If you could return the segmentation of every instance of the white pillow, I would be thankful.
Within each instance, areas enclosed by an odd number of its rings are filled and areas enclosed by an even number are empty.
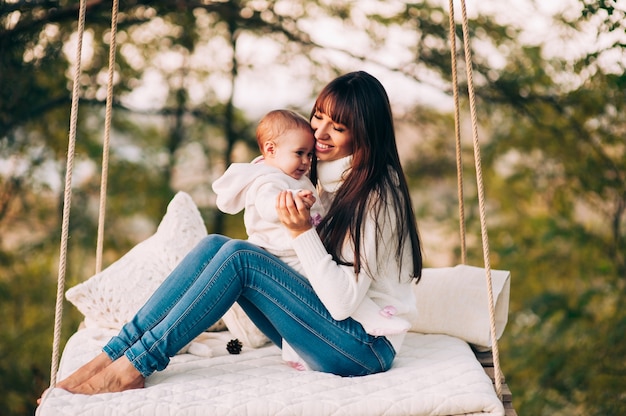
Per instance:
[[[206,227],[198,209],[190,196],[183,192],[178,192],[168,205],[167,211],[154,235],[138,244],[122,257],[104,270],[85,281],[69,289],[66,293],[66,297],[85,317],[85,326],[119,329],[134,316],[137,311],[188,252],[207,234]]]
[[[466,265],[458,265],[454,267],[434,268],[425,268],[420,282],[413,286],[418,310],[418,317],[412,323],[410,331],[424,333],[446,334],[462,339],[471,344],[482,349],[491,347],[490,320],[485,269]],[[507,323],[508,315],[510,288],[510,272],[501,270],[491,270],[496,330],[496,339],[500,338]]]

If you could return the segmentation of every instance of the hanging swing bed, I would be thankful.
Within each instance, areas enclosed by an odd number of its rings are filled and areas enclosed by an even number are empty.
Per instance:
[[[146,379],[145,388],[90,396],[73,394],[55,387],[56,383],[98,354],[103,346],[136,311],[189,250],[207,234],[202,217],[190,196],[181,191],[173,198],[155,234],[136,246],[113,264],[102,270],[102,246],[112,100],[112,88],[118,3],[113,3],[99,220],[95,275],[65,293],[65,274],[73,162],[78,104],[78,85],[86,0],[81,0],[78,27],[79,32],[70,125],[50,386],[36,412],[38,416],[95,415],[361,415],[496,415],[517,416],[511,404],[511,394],[500,372],[497,341],[507,323],[510,283],[510,272],[490,269],[480,162],[470,64],[466,64],[485,267],[473,267],[465,264],[465,233],[460,150],[458,89],[456,73],[455,25],[453,4],[450,0],[450,35],[454,89],[459,207],[463,264],[452,267],[424,269],[422,281],[414,287],[420,317],[414,322],[391,369],[386,372],[362,377],[349,378],[313,371],[297,371],[284,363],[279,348],[271,344],[235,305],[222,319],[225,328],[204,332],[172,359],[168,367]],[[65,295],[85,316],[83,324],[69,339],[61,357],[59,352],[63,299]],[[470,62],[465,2],[461,0],[465,57]]]

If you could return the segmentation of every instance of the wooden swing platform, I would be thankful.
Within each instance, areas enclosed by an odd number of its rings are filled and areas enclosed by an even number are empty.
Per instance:
[[[491,351],[482,352],[474,350],[477,359],[480,363],[488,376],[489,376],[493,383],[495,383],[495,374],[493,361],[493,357]],[[513,406],[512,399],[512,393],[509,387],[506,383],[504,376],[503,375],[501,381],[502,393],[502,397],[501,399],[504,406],[505,416],[518,416]]]

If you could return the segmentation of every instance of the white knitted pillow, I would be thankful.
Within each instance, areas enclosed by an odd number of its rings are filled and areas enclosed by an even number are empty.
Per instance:
[[[85,317],[85,327],[99,327],[119,329],[131,318],[182,259],[207,233],[202,217],[191,197],[183,192],[178,192],[168,205],[167,212],[163,218],[155,234],[137,245],[122,257],[104,270],[85,281],[69,289],[66,293],[67,300],[74,304]]]
[[[419,284],[413,285],[418,311],[417,317],[413,320],[410,331],[431,334],[446,334],[462,339],[482,350],[491,348],[491,328],[485,268],[463,265],[458,265],[454,267],[424,268]],[[510,289],[510,272],[505,270],[495,270],[491,269],[493,299],[497,339],[502,335],[508,320]]]

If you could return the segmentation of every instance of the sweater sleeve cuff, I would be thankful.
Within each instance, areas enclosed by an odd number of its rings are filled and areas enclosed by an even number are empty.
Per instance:
[[[324,258],[330,256],[322,242],[315,228],[311,228],[311,229],[299,235],[299,236],[292,240],[293,247],[302,263],[315,264],[322,260]]]

